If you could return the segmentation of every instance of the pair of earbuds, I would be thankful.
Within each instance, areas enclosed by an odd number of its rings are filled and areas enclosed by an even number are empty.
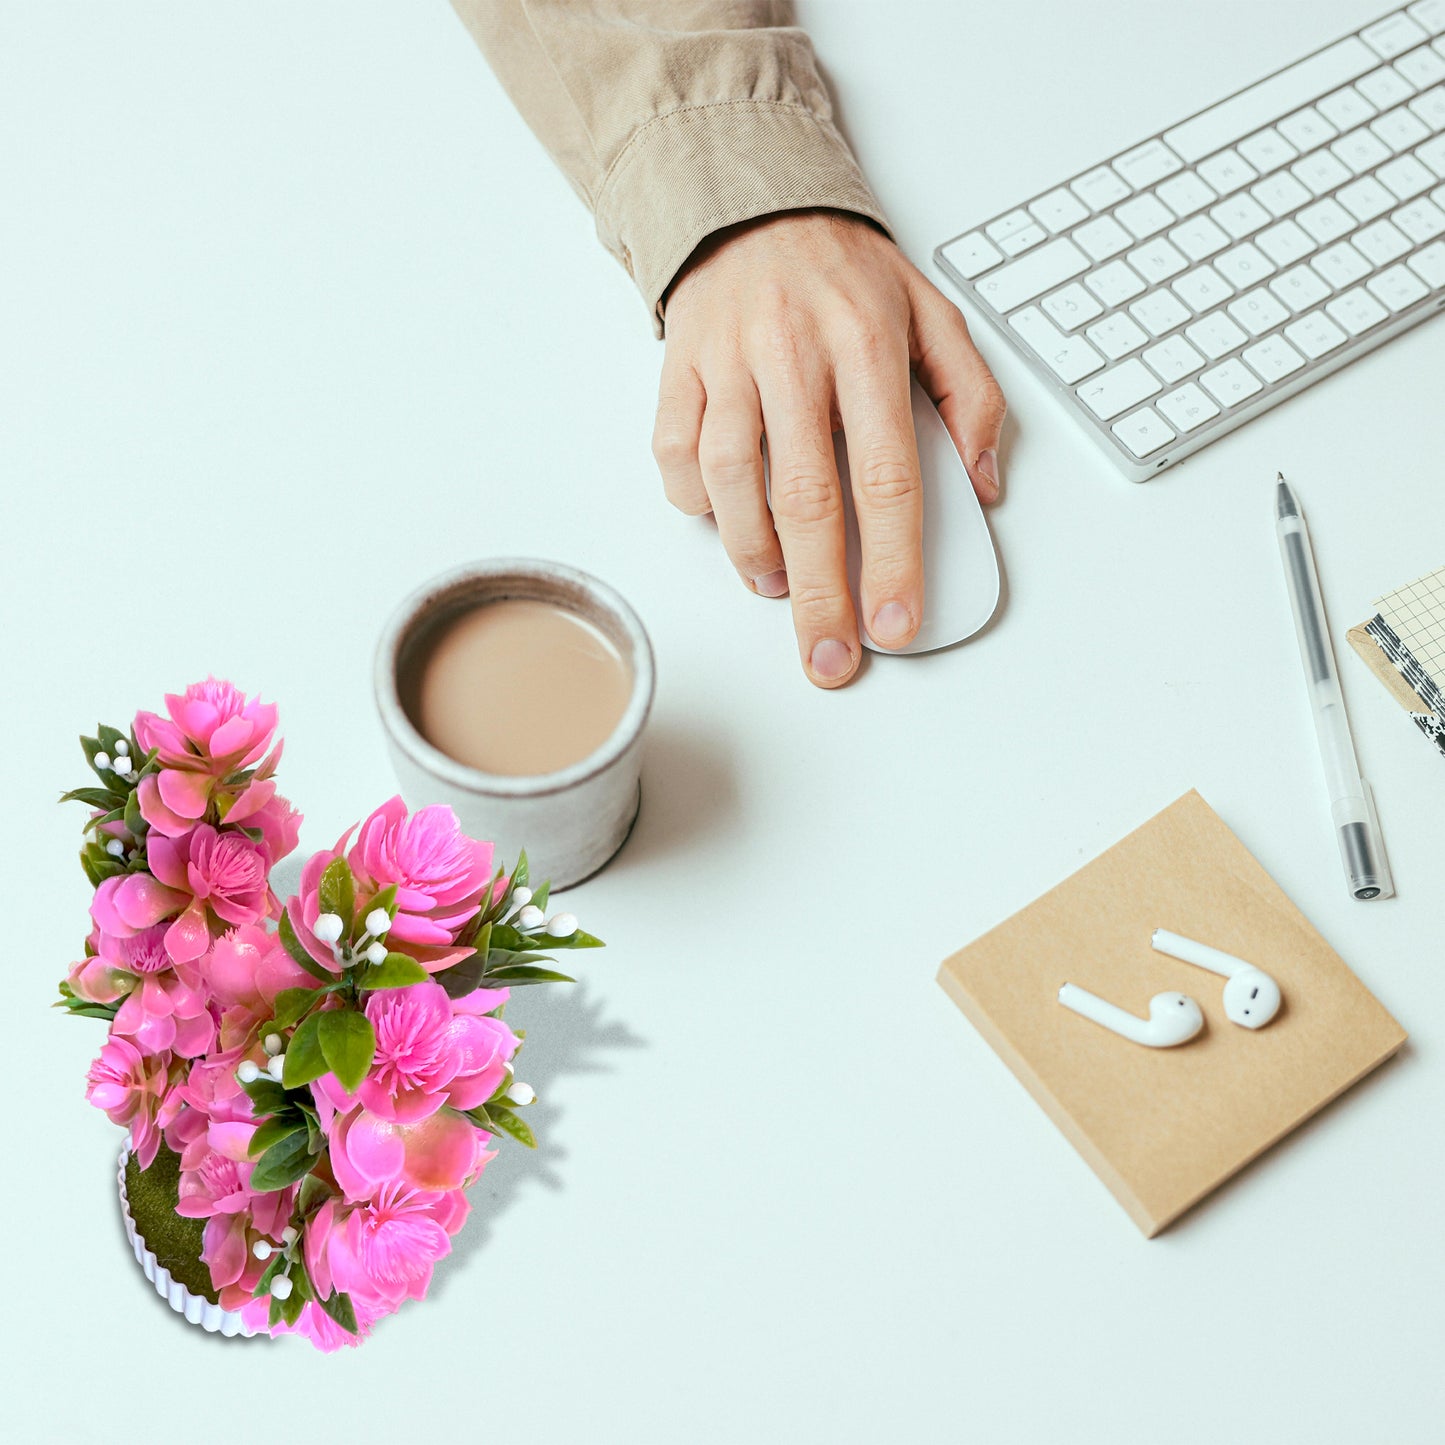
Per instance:
[[[1156,929],[1152,936],[1153,949],[1225,977],[1223,1004],[1226,1016],[1236,1024],[1252,1030],[1263,1027],[1276,1016],[1283,998],[1276,980],[1259,968],[1234,956],[1163,929]],[[1204,1017],[1196,1001],[1181,992],[1158,993],[1151,999],[1147,1018],[1141,1018],[1073,984],[1065,983],[1058,992],[1060,1004],[1138,1044],[1156,1048],[1176,1046],[1192,1039],[1203,1029]]]

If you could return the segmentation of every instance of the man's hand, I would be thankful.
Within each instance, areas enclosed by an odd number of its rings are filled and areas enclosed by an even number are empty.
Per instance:
[[[905,645],[918,631],[925,603],[921,548],[922,496],[910,398],[910,367],[936,404],[983,503],[998,497],[997,447],[1006,404],[959,311],[869,222],[839,213],[797,211],[742,224],[710,237],[687,262],[666,302],[666,348],[653,446],[669,501],[691,516],[713,512],[727,553],[749,590],[767,598],[790,594],[801,659],[811,681],[828,689],[848,682],[860,661],[859,625],[846,581],[844,516],[831,434],[840,427],[846,432],[862,553],[861,618],[873,639],[885,648]],[[761,441],[767,435],[772,505],[765,490]]]

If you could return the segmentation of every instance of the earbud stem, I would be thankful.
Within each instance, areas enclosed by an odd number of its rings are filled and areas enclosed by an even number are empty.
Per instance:
[[[1152,936],[1152,945],[1155,950],[1227,978],[1255,966],[1235,956],[1164,929],[1156,929]]]

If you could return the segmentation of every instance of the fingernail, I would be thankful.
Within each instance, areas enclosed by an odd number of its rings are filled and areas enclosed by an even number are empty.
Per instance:
[[[998,496],[1000,489],[997,454],[995,449],[989,448],[980,453],[976,466],[976,471],[986,484],[994,497]]]
[[[811,655],[811,668],[819,678],[830,681],[840,679],[848,674],[853,664],[852,653],[842,641],[827,639],[816,644]]]
[[[903,604],[893,601],[882,606],[875,612],[869,631],[873,639],[885,645],[893,641],[902,639],[910,629],[912,622],[911,614]]]
[[[753,585],[758,594],[771,598],[776,598],[785,595],[788,590],[788,578],[785,570],[779,569],[755,579]]]

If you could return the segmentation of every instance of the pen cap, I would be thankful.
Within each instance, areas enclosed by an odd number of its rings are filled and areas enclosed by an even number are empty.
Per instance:
[[[1341,853],[1349,887],[1354,898],[1365,901],[1391,897],[1394,893],[1393,882],[1376,813],[1373,792],[1368,783],[1361,779],[1365,803],[1365,819],[1342,822],[1337,829]]]

